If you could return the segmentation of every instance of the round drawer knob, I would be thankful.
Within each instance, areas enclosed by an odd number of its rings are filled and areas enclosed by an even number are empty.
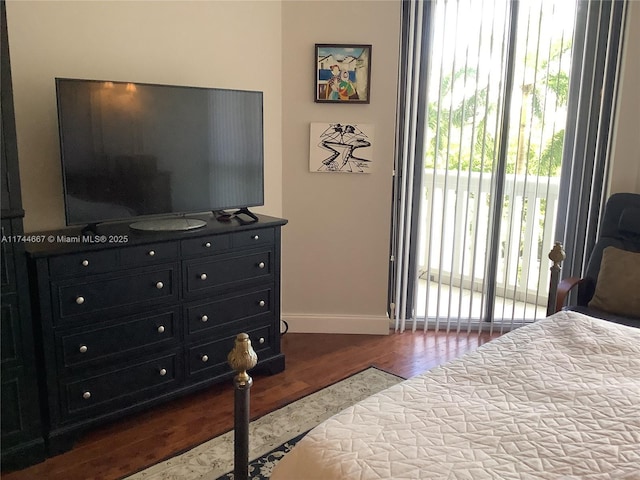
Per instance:
[[[206,242],[204,245],[205,248],[209,248],[213,245],[209,242]]]
[[[264,269],[265,268],[265,264],[264,262],[260,262],[258,265],[258,266],[260,269]]]
[[[164,286],[163,282],[157,282],[156,284],[156,288],[158,289],[162,289]]]
[[[78,296],[75,300],[78,305],[82,305],[85,301],[84,297],[80,296]]]
[[[209,319],[207,315],[202,315],[201,317],[201,321],[203,322],[207,322]]]
[[[79,348],[79,352],[82,353],[86,353],[88,351],[88,347],[85,345],[81,345]]]
[[[201,281],[202,280],[206,280],[207,279],[207,275],[206,273],[202,273],[200,276]]]
[[[87,400],[87,399],[91,398],[91,393],[89,391],[85,391],[82,395],[83,399]]]
[[[258,343],[260,344],[264,344],[265,342],[265,341],[264,337],[260,337]]]
[[[165,327],[162,325],[161,325],[157,328],[157,332],[160,333],[164,333],[165,331]]]
[[[86,260],[84,260],[81,262],[82,266],[87,267],[89,265],[89,261],[85,259]]]
[[[163,368],[159,370],[160,377],[161,376],[165,376],[167,374],[167,370]]]
[[[259,235],[255,235],[251,238],[253,238],[253,240],[259,240]]]
[[[260,300],[258,304],[259,304],[260,307],[264,307],[266,304],[267,303],[263,300]]]
[[[201,360],[206,363],[209,359],[208,355],[204,354],[206,355],[202,355]]]
[[[155,256],[155,252],[154,250],[150,250],[148,253],[149,256]]]

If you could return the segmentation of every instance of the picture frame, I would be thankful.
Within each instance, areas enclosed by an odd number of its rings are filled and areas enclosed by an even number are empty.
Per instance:
[[[357,122],[311,122],[310,127],[310,147],[309,162],[310,172],[324,173],[363,174],[372,173],[374,166],[375,125]]]
[[[315,44],[315,51],[316,64],[315,69],[315,103],[370,104],[370,90],[371,56],[372,46],[368,44]]]

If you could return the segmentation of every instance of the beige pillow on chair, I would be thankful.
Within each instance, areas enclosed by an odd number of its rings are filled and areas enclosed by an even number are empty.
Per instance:
[[[604,250],[596,285],[595,293],[588,305],[591,308],[623,316],[640,317],[640,253],[631,252],[612,247],[606,247]]]

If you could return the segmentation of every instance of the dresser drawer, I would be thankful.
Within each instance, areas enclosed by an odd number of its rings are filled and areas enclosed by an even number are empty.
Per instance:
[[[261,252],[219,256],[204,261],[200,259],[186,262],[183,283],[185,290],[185,295],[203,293],[219,289],[236,287],[258,281],[268,282],[273,276],[272,251],[268,250]]]
[[[220,375],[232,370],[227,361],[227,356],[234,346],[236,335],[243,331],[240,329],[231,335],[215,341],[194,346],[189,349],[188,360],[188,373],[191,379],[197,379],[198,376],[206,375],[208,377]],[[252,347],[258,356],[258,362],[262,358],[267,358],[274,353],[274,343],[276,339],[273,322],[253,329],[246,330],[252,343]]]
[[[275,229],[259,229],[257,230],[253,230],[238,232],[232,235],[233,248],[240,248],[254,246],[260,246],[268,244],[270,245],[274,243],[275,239]]]
[[[195,346],[189,347],[187,360],[188,364],[188,374],[191,379],[195,374],[203,378],[207,378],[217,376],[231,371],[231,367],[227,364],[227,356],[233,347],[236,335],[242,332],[242,328],[239,328],[237,332],[227,336],[211,342]]]
[[[132,266],[167,262],[176,260],[178,257],[178,242],[164,242],[133,247],[126,247],[120,250],[120,263],[124,266]]]
[[[49,268],[51,277],[56,278],[68,276],[91,275],[104,272],[113,271],[117,263],[118,254],[116,250],[111,249],[85,252],[80,254],[74,254],[52,257],[49,261]]]
[[[178,342],[180,332],[179,325],[179,311],[176,307],[168,311],[165,311],[131,317],[118,324],[100,328],[85,328],[81,331],[58,333],[58,341],[61,346],[64,367],[70,367],[94,361],[107,360],[111,357],[130,351],[135,351],[136,356],[141,349],[152,346],[160,346]]]
[[[172,264],[160,267],[144,267],[117,274],[99,275],[79,281],[75,279],[52,282],[52,293],[56,320],[63,322],[78,316],[92,313],[103,312],[125,306],[160,300],[177,299],[178,271],[178,264]]]
[[[180,369],[176,352],[149,360],[137,362],[131,366],[81,380],[64,382],[63,389],[66,393],[65,406],[62,411],[69,415],[97,408],[106,404],[122,403],[126,404],[135,399],[140,399],[146,391],[160,387],[167,387],[176,382],[180,379]]]
[[[183,256],[194,256],[211,255],[230,248],[230,237],[227,235],[212,235],[208,236],[190,239],[181,240],[181,248]]]
[[[244,293],[237,295],[227,296],[214,301],[207,301],[188,304],[185,308],[185,316],[188,334],[200,334],[223,328],[229,323],[257,315],[273,313],[273,290],[269,288]]]
[[[267,358],[275,353],[274,346],[279,340],[279,332],[274,327],[275,322],[271,321],[258,328],[250,329],[247,332],[252,343],[252,347],[258,356],[258,360]]]

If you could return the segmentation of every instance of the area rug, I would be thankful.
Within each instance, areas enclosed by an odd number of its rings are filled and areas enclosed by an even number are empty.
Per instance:
[[[268,479],[273,466],[308,431],[326,419],[359,401],[373,394],[400,382],[402,378],[371,367],[259,418],[250,423],[249,434],[250,479]],[[204,443],[186,452],[127,477],[126,480],[205,480],[232,479],[234,475],[227,473],[233,471],[233,430]]]

